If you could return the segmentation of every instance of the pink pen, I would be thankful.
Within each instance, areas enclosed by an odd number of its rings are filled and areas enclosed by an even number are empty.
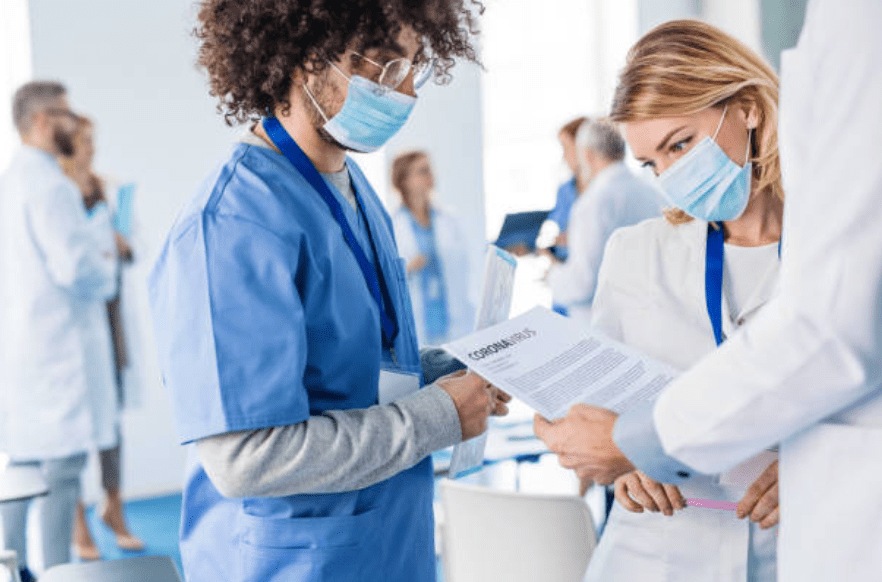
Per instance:
[[[706,499],[698,498],[687,498],[686,501],[687,506],[699,507],[701,508],[736,511],[738,503],[734,502],[730,502]]]

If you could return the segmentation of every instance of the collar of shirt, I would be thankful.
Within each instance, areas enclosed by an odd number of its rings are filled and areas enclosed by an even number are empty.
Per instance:
[[[22,144],[20,151],[20,155],[32,159],[38,160],[44,163],[47,163],[55,167],[60,169],[60,165],[57,159],[54,155],[39,148],[25,144]]]

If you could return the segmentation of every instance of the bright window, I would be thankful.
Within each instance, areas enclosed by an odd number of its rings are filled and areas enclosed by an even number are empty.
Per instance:
[[[608,110],[616,75],[623,64],[627,50],[637,38],[637,14],[635,0],[558,0],[544,5],[530,0],[497,0],[488,3],[482,22],[483,61],[486,68],[484,83],[484,121],[486,215],[487,237],[494,239],[507,212],[552,208],[558,184],[570,176],[562,162],[560,147],[556,138],[559,127],[574,117],[604,113]]]
[[[19,142],[11,118],[11,102],[14,91],[23,83],[30,79],[32,73],[31,66],[30,37],[27,0],[0,0],[0,171],[6,168],[12,153]]]

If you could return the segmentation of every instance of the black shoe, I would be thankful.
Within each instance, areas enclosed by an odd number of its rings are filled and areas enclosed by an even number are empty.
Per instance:
[[[22,582],[36,582],[36,577],[30,572],[28,568],[21,568],[19,571],[19,575]]]

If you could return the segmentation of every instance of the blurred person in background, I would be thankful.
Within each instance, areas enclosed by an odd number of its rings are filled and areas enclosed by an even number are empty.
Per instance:
[[[587,188],[589,180],[582,176],[576,152],[575,140],[578,129],[589,118],[580,116],[564,124],[558,132],[558,139],[562,149],[562,161],[568,170],[571,177],[559,186],[556,197],[555,205],[548,214],[537,238],[537,245],[544,248],[550,248],[559,261],[565,261],[567,257],[567,230],[572,208],[579,194]],[[526,244],[521,243],[504,248],[517,257],[523,257],[532,253],[533,249]],[[562,306],[555,306],[556,310],[565,315],[567,310]]]
[[[405,260],[409,288],[420,346],[442,344],[448,340],[466,335],[473,330],[475,313],[469,294],[469,256],[467,239],[454,216],[433,202],[434,178],[429,157],[424,151],[412,151],[397,156],[392,165],[392,184],[400,196],[401,206],[393,212],[393,225],[400,254]]]
[[[579,165],[578,175],[587,186],[580,194],[573,205],[567,230],[568,260],[562,263],[553,252],[544,251],[552,262],[546,279],[551,289],[554,303],[565,307],[569,316],[586,324],[590,323],[591,305],[597,282],[597,276],[607,240],[616,229],[643,221],[660,215],[662,199],[653,187],[633,174],[624,163],[626,150],[624,138],[611,122],[600,119],[584,121],[577,131],[575,145],[576,158]]]
[[[69,107],[64,86],[56,82],[36,81],[22,85],[13,98],[13,120],[23,143],[0,180],[0,320],[4,323],[0,356],[3,374],[0,384],[0,449],[8,453],[12,464],[37,467],[49,486],[48,496],[0,505],[5,547],[18,552],[24,581],[31,580],[25,537],[28,516],[38,521],[44,568],[69,561],[74,511],[79,492],[79,479],[94,438],[89,389],[90,370],[82,333],[89,304],[104,302],[116,294],[116,256],[113,248],[98,244],[76,185],[63,174],[57,157],[73,155],[76,117]]]
[[[584,174],[584,167],[579,161],[577,153],[576,138],[578,130],[589,118],[584,116],[580,116],[568,122],[561,127],[558,133],[558,139],[562,149],[564,163],[571,173],[571,177],[558,187],[555,205],[549,214],[539,238],[546,238],[553,239],[554,253],[558,260],[565,261],[568,256],[568,239],[567,232],[572,209],[580,193],[587,189],[591,177]]]
[[[122,374],[127,359],[123,322],[120,313],[120,295],[118,293],[107,302],[93,301],[83,305],[84,338],[86,350],[87,377],[92,414],[95,444],[98,450],[103,487],[106,497],[103,507],[99,513],[100,519],[114,531],[117,545],[123,550],[138,551],[144,548],[144,543],[129,532],[124,515],[120,491],[121,453],[120,415]],[[106,252],[114,252],[118,258],[118,283],[121,279],[122,266],[132,260],[132,250],[124,236],[114,230],[112,210],[105,194],[107,184],[95,174],[92,166],[94,155],[94,127],[90,119],[81,116],[77,119],[73,155],[60,158],[64,173],[78,186],[88,218],[88,223],[97,244]],[[78,499],[74,532],[74,549],[82,560],[100,560],[100,553],[90,533],[82,501]]]

